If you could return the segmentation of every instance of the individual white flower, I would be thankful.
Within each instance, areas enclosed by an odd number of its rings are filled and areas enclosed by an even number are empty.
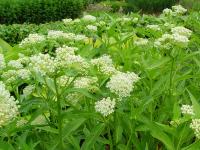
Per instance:
[[[85,15],[82,19],[85,21],[91,22],[95,22],[96,21],[96,17],[91,15]]]
[[[23,94],[26,96],[28,96],[32,94],[35,89],[35,86],[33,85],[30,85],[26,86],[23,90]]]
[[[97,77],[79,77],[81,78],[77,78],[74,82],[74,87],[76,88],[80,88],[89,89],[92,85],[96,84],[98,80]]]
[[[166,15],[172,15],[173,13],[173,11],[171,9],[167,8],[163,10],[163,14]]]
[[[200,139],[200,119],[192,119],[192,123],[190,125],[190,129],[191,127],[194,131],[195,136],[199,139]]]
[[[98,70],[102,73],[106,75],[111,75],[117,72],[117,71],[114,66],[111,58],[109,57],[111,56],[105,55],[98,58],[94,59],[91,60],[92,65],[97,66]]]
[[[19,102],[15,101],[14,97],[10,96],[10,94],[8,90],[6,90],[5,86],[2,81],[1,83],[0,81],[0,127],[1,127],[7,124],[11,121],[17,116],[19,112],[18,111],[18,107],[17,103]]]
[[[153,30],[158,31],[162,30],[160,29],[159,25],[147,25],[146,27]]]
[[[110,97],[106,97],[108,98],[103,98],[102,100],[95,102],[95,108],[96,112],[102,113],[101,114],[105,117],[106,117],[111,114],[115,111],[115,107],[116,103],[114,98],[112,101]]]
[[[194,115],[193,106],[189,105],[183,105],[182,104],[181,109],[182,114]]]
[[[130,96],[130,94],[133,90],[134,83],[135,83],[140,79],[137,74],[136,74],[133,72],[124,73],[122,72],[117,72],[119,73],[112,75],[114,76],[111,76],[110,80],[107,84],[106,87],[110,89],[111,92],[116,94],[117,95],[121,98]]]
[[[25,46],[29,44],[33,44],[42,42],[42,41],[46,40],[45,36],[44,35],[36,34],[29,34],[29,36],[22,41],[19,45],[21,47]]]
[[[0,54],[0,70],[4,69],[6,67],[5,58],[4,60],[4,55],[2,54]]]
[[[19,60],[12,60],[10,61],[9,61],[7,65],[12,68],[16,69],[20,69],[24,67],[23,66]]]
[[[67,18],[62,20],[64,23],[65,24],[67,25],[73,23],[73,21],[70,17],[69,19]]]
[[[33,71],[41,73],[41,75],[51,74],[55,72],[56,68],[56,65],[54,61],[54,57],[53,59],[49,54],[43,54],[39,53],[38,55],[31,56],[30,59],[30,63],[29,65],[32,70],[33,68]]]
[[[134,44],[138,46],[145,45],[149,44],[148,43],[148,39],[140,38],[138,38],[135,42],[134,40]]]
[[[86,27],[87,29],[92,31],[95,32],[97,31],[97,27],[93,25],[87,25]]]
[[[192,31],[182,26],[179,26],[172,28],[171,31],[173,34],[178,34],[183,36],[190,37],[192,33]]]
[[[175,14],[180,14],[181,15],[186,13],[187,11],[188,10],[184,8],[180,5],[174,5],[176,6],[172,6],[172,9]]]

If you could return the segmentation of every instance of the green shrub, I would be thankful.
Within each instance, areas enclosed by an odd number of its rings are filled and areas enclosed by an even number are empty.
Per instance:
[[[164,9],[165,8],[170,7],[176,3],[178,1],[176,0],[125,0],[128,2],[129,6],[129,10],[134,10],[136,11],[141,10],[147,12],[158,12]]]
[[[54,21],[59,20],[65,18],[73,18],[77,17],[81,14],[86,2],[85,0],[11,0],[3,1],[5,0],[0,0],[0,23],[2,24],[21,23],[25,22],[34,23],[43,23],[49,21]]]
[[[67,27],[61,22],[53,22],[49,23],[37,25],[35,24],[22,24],[4,25],[0,25],[0,38],[4,40],[10,44],[12,45],[16,44],[20,42],[30,34],[33,33],[40,33],[45,34],[49,31],[47,30],[67,30]]]

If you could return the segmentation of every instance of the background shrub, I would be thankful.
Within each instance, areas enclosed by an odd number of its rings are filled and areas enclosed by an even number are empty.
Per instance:
[[[84,0],[5,0],[0,0],[0,23],[3,24],[22,23],[26,22],[33,23],[43,23],[49,21],[54,21],[59,20],[65,18],[75,18],[81,15],[82,11],[84,7],[88,1]]]
[[[163,10],[164,8],[168,8],[175,4],[178,1],[176,0],[125,0],[128,2],[129,6],[129,8],[127,9],[136,11],[141,10],[145,12],[158,12]]]

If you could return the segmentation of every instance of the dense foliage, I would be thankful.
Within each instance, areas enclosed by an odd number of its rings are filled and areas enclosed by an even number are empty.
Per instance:
[[[97,17],[86,15],[80,19],[64,19],[61,26],[68,27],[58,30],[48,29],[43,32],[31,33],[18,44],[13,47],[1,40],[0,45],[0,80],[0,148],[5,149],[45,149],[96,150],[130,150],[134,149],[141,150],[152,150],[156,149],[171,150],[198,150],[200,146],[200,106],[199,102],[200,92],[200,58],[199,13],[190,14],[182,6],[173,6],[172,9],[166,9],[158,16],[131,14],[120,17],[104,14]]]
[[[0,0],[0,23],[3,24],[21,23],[25,22],[34,23],[43,23],[43,22],[60,20],[63,18],[67,17],[71,18],[75,18],[81,15],[83,9],[87,1],[83,0],[5,0]]]

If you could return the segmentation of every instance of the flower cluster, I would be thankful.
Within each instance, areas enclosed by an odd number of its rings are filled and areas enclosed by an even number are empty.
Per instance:
[[[102,100],[95,102],[95,108],[96,112],[102,113],[101,114],[105,117],[106,117],[115,111],[114,110],[116,103],[114,98],[112,101],[110,97],[106,97],[108,98],[103,98]]]
[[[182,105],[181,110],[182,114],[194,115],[193,106],[187,105]]]
[[[31,94],[33,94],[31,93],[35,90],[35,86],[33,85],[29,85],[27,86],[23,89],[23,93],[25,96],[29,96]]]
[[[172,6],[172,9],[167,8],[163,10],[163,14],[166,15],[171,15],[175,16],[178,15],[182,15],[186,13],[187,11],[188,10],[184,8],[180,5],[179,5]]]
[[[4,126],[5,125],[14,119],[18,114],[18,108],[17,101],[15,101],[14,97],[10,96],[10,94],[8,90],[6,90],[5,86],[1,81],[0,83],[0,127]]]
[[[98,58],[94,59],[92,59],[91,62],[93,65],[98,67],[98,71],[99,71],[104,74],[107,75],[111,75],[117,72],[117,71],[114,66],[111,58],[109,57],[111,56],[105,55]]]
[[[93,85],[97,83],[98,79],[97,77],[79,77],[81,78],[77,78],[74,82],[74,87],[77,88],[81,88],[88,89]]]
[[[50,74],[54,73],[56,69],[56,65],[54,61],[54,58],[52,57],[48,54],[43,54],[39,53],[38,55],[31,56],[30,59],[30,65],[29,63],[30,69],[31,69],[35,72],[37,72],[44,76],[44,75],[49,74]]]
[[[194,131],[195,136],[199,139],[200,139],[200,119],[192,119],[192,124],[191,122],[190,126]]]
[[[161,30],[159,26],[160,25],[148,25],[146,26],[149,30],[150,29],[157,31],[160,31]]]
[[[135,42],[134,40],[134,44],[138,46],[145,45],[149,44],[148,43],[148,39],[140,38],[138,38]]]
[[[91,31],[96,32],[97,31],[97,27],[93,25],[87,25],[86,28]]]
[[[96,17],[91,15],[87,15],[83,16],[82,20],[88,22],[95,22],[96,21]]]
[[[140,79],[137,74],[136,74],[133,72],[124,73],[122,72],[118,72],[118,73],[112,76],[111,76],[110,80],[107,84],[106,87],[110,89],[111,92],[116,94],[117,95],[121,98],[130,96],[130,94],[133,90],[133,87],[134,83],[135,83]]]
[[[2,54],[0,54],[0,70],[4,69],[6,67],[5,58],[4,60],[4,55]]]
[[[19,45],[21,47],[26,46],[24,45],[39,43],[45,40],[46,40],[46,39],[44,35],[34,34],[29,34],[29,36],[22,41]]]

